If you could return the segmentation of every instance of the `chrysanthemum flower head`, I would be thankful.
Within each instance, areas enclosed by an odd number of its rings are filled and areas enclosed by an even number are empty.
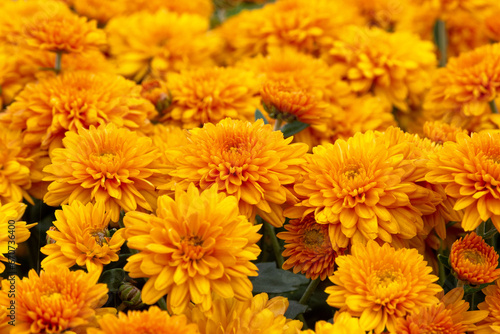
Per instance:
[[[425,178],[429,183],[445,185],[446,195],[457,199],[454,209],[459,210],[465,209],[462,225],[465,231],[472,231],[483,221],[491,219],[496,228],[500,230],[500,191],[497,186],[500,182],[500,149],[498,145],[500,141],[500,133],[485,131],[480,133],[474,133],[470,136],[461,133],[456,136],[457,142],[445,142],[442,149],[438,150],[435,154],[429,156],[428,168],[430,169]]]
[[[319,277],[323,280],[332,275],[334,270],[335,260],[337,253],[333,249],[330,242],[327,225],[315,223],[314,214],[310,214],[302,220],[298,219],[290,220],[288,224],[284,225],[287,232],[281,232],[276,236],[285,241],[283,256],[288,258],[283,265],[284,270],[293,269],[294,273],[303,272],[307,278],[317,279]]]
[[[448,58],[460,56],[460,54],[470,51],[478,47],[488,44],[489,40],[482,25],[482,20],[477,14],[459,10],[453,13],[453,15],[447,15],[444,19],[448,39]]]
[[[159,119],[163,122],[172,122],[180,124],[185,128],[192,128],[201,126],[205,123],[216,123],[227,117],[234,119],[253,120],[255,110],[259,105],[258,93],[259,89],[259,82],[252,72],[237,68],[208,67],[167,74],[166,87],[169,96],[170,104],[167,109],[162,111],[164,115]]]
[[[487,317],[488,311],[468,311],[470,303],[463,301],[464,291],[461,287],[450,290],[445,296],[442,292],[438,294],[442,296],[438,304],[418,308],[404,318],[399,318],[396,325],[397,333],[404,334],[438,333],[455,334],[460,334],[472,331],[476,329],[475,324]]]
[[[287,319],[284,315],[289,305],[288,299],[280,296],[270,299],[266,293],[260,293],[249,300],[241,301],[234,298],[228,298],[214,297],[213,308],[211,312],[205,312],[202,307],[197,306],[191,307],[186,313],[191,322],[198,324],[201,334],[210,334],[215,332],[222,334],[240,333],[253,334],[294,334],[299,332],[302,327],[302,321]]]
[[[85,205],[75,200],[71,205],[64,205],[61,210],[55,211],[56,221],[53,222],[55,229],[47,231],[47,236],[51,238],[53,242],[41,248],[42,253],[48,255],[42,262],[42,268],[54,264],[56,265],[70,267],[76,264],[82,267],[86,267],[88,272],[96,270],[102,272],[103,265],[108,264],[112,261],[117,261],[120,248],[125,241],[122,236],[123,230],[121,229],[114,233],[112,237],[109,234],[108,226],[110,221],[109,212],[105,212],[104,203],[99,201],[95,204],[89,203]]]
[[[380,136],[369,130],[364,134],[358,133],[346,141],[339,139],[333,144],[321,145],[313,148],[313,154],[306,156],[307,163],[303,165],[303,179],[295,183],[294,190],[301,196],[302,201],[284,212],[289,218],[302,218],[309,213],[314,212],[316,221],[322,224],[328,224],[330,240],[334,249],[346,248],[352,243],[365,243],[369,240],[375,239],[401,246],[405,245],[403,240],[412,238],[423,229],[422,215],[435,211],[435,207],[429,207],[429,203],[437,204],[432,192],[415,183],[414,169],[411,155],[412,146],[406,142],[391,138],[399,135],[399,130],[394,129]]]
[[[434,142],[438,144],[443,144],[444,142],[451,141],[456,142],[456,138],[459,133],[463,133],[468,134],[468,131],[459,127],[439,121],[428,122],[429,121],[424,123],[423,129],[423,133],[424,137],[428,138]]]
[[[52,164],[45,167],[44,172],[49,173],[43,181],[52,181],[44,198],[45,203],[54,206],[69,204],[76,200],[85,203],[101,201],[105,203],[105,211],[110,213],[111,221],[118,222],[120,210],[131,211],[135,210],[139,207],[151,211],[155,209],[157,196],[156,187],[164,182],[160,176],[166,173],[161,163],[157,160],[160,154],[157,148],[153,146],[150,138],[141,136],[125,128],[119,128],[112,123],[97,127],[91,126],[89,130],[81,128],[77,133],[69,131],[63,140],[64,148],[57,148],[52,151]]]
[[[16,282],[16,325],[10,333],[62,333],[67,331],[84,332],[86,327],[95,320],[95,316],[106,310],[97,310],[106,302],[108,289],[106,284],[97,284],[99,274],[88,274],[83,271],[71,271],[63,266],[49,266],[38,275],[35,270],[31,270],[28,276]],[[9,292],[9,282],[5,280],[2,283],[3,287],[0,294],[6,296]]]
[[[119,73],[140,80],[150,71],[153,75],[161,77],[169,71],[179,71],[190,66],[210,66],[214,65],[213,55],[219,47],[220,42],[218,36],[208,33],[209,23],[208,19],[195,14],[179,14],[164,10],[160,10],[155,13],[151,13],[144,11],[127,16],[114,17],[105,27],[109,41],[110,53],[117,63]]]
[[[9,263],[10,267],[13,264],[8,262],[10,261],[2,254],[6,254],[20,243],[26,241],[30,236],[30,228],[36,225],[36,223],[28,224],[24,221],[19,221],[25,212],[26,205],[22,203],[7,203],[2,205],[0,201],[0,228],[3,232],[0,236],[0,262],[0,274],[5,270],[5,265],[1,262]],[[10,221],[15,221],[15,223],[11,225]],[[12,245],[12,240],[16,244]]]
[[[455,58],[451,58],[445,67],[438,70],[433,78],[430,91],[426,97],[424,108],[429,112],[435,113],[434,117],[445,117],[449,114],[462,114],[465,116],[479,116],[485,114],[490,113],[488,103],[498,97],[500,92],[500,77],[498,74],[500,66],[500,45],[496,44],[490,44],[478,48],[472,51],[465,52]]]
[[[336,312],[334,318],[334,324],[321,320],[316,322],[314,331],[310,329],[306,330],[300,332],[300,334],[366,334],[366,331],[361,328],[359,324],[359,318],[352,317],[348,312]]]
[[[65,73],[56,77],[41,80],[37,83],[30,84],[17,96],[16,100],[9,108],[7,112],[0,116],[0,121],[12,128],[23,131],[24,141],[27,145],[41,146],[42,148],[59,147],[65,132],[69,130],[75,132],[80,128],[88,128],[92,125],[97,126],[101,124],[113,123],[120,127],[136,130],[145,129],[150,123],[149,119],[156,114],[154,107],[150,102],[140,96],[141,88],[133,82],[115,74],[103,73],[95,73],[83,71]]]
[[[362,22],[355,6],[349,3],[343,4],[326,0],[318,0],[311,2],[304,0],[281,0],[271,4],[267,4],[262,9],[250,11],[244,11],[223,23],[220,29],[228,47],[228,51],[233,61],[243,57],[254,56],[258,54],[267,54],[271,49],[287,47],[300,52],[317,55],[331,43],[343,26]],[[234,32],[238,32],[238,38],[234,38]],[[342,15],[336,14],[342,11]]]
[[[292,137],[284,139],[281,131],[274,131],[270,125],[264,125],[263,121],[259,120],[253,123],[226,118],[215,125],[207,122],[204,127],[191,130],[188,139],[189,143],[181,148],[182,155],[175,161],[176,169],[170,173],[174,178],[175,183],[185,187],[192,182],[202,190],[217,184],[219,191],[235,196],[239,203],[240,212],[252,220],[257,213],[265,220],[275,226],[281,226],[284,221],[282,205],[286,202],[294,202],[296,198],[287,187],[297,181],[300,176],[299,165],[305,162],[303,158],[308,149],[307,145],[299,143],[291,144]],[[173,189],[171,185],[161,186],[160,189]]]
[[[436,58],[433,44],[428,41],[421,40],[418,36],[408,32],[398,32],[390,33],[378,28],[367,28],[351,26],[342,35],[339,40],[334,42],[329,52],[325,57],[330,64],[344,65],[346,79],[349,83],[352,90],[362,94],[373,91],[375,95],[385,99],[400,110],[407,112],[410,105],[418,105],[424,94],[430,86],[430,76],[436,65]]]
[[[485,287],[482,291],[485,295],[485,299],[483,303],[478,304],[478,310],[488,311],[488,315],[484,320],[477,324],[478,326],[477,330],[473,333],[478,334],[485,334],[500,333],[500,281],[498,278],[494,284]]]
[[[474,232],[473,232],[454,242],[452,246],[449,259],[453,270],[459,279],[473,285],[477,285],[485,283],[491,283],[500,277],[500,269],[497,269],[499,256],[493,247],[489,246],[483,239]]]
[[[353,316],[360,317],[360,325],[363,330],[368,331],[372,330],[376,333],[382,333],[386,327],[391,332],[395,332],[395,323],[397,318],[403,317],[413,311],[415,307],[428,306],[435,304],[439,300],[434,295],[443,289],[434,283],[439,278],[431,274],[432,270],[423,259],[416,249],[408,249],[404,248],[396,250],[387,243],[381,246],[374,241],[369,241],[366,245],[358,244],[353,246],[351,250],[352,255],[339,256],[336,260],[338,269],[330,279],[336,285],[326,288],[325,292],[329,294],[327,303],[332,306],[348,312]]]
[[[106,45],[106,36],[103,30],[97,28],[97,23],[94,21],[88,21],[88,19],[77,15],[68,11],[58,11],[54,13],[47,13],[44,15],[35,15],[25,26],[24,37],[26,45],[33,48],[61,53],[83,53],[93,50],[97,50],[102,46]]]
[[[290,122],[296,120],[309,124],[322,124],[333,115],[329,110],[329,105],[315,97],[312,93],[308,93],[306,90],[297,88],[287,83],[267,81],[263,86],[260,93],[264,107],[268,112],[272,118],[278,118]]]
[[[484,19],[484,24],[486,32],[486,33],[489,37],[490,38],[495,41],[500,41],[500,19],[499,21],[500,13],[500,8],[498,11],[494,12]]]
[[[167,311],[162,311],[156,306],[152,306],[148,310],[140,311],[128,311],[127,313],[119,312],[118,316],[107,314],[98,320],[100,329],[90,327],[87,331],[88,334],[127,334],[144,333],[167,334],[177,333],[188,334],[198,334],[199,332],[197,325],[192,323],[188,323],[187,319],[185,315],[176,315],[170,316]]]
[[[152,304],[167,294],[167,307],[176,314],[182,313],[192,301],[206,311],[212,307],[212,292],[228,299],[234,297],[240,300],[246,300],[251,298],[252,285],[247,276],[256,276],[257,267],[251,261],[256,259],[260,251],[256,243],[261,237],[258,233],[260,226],[255,226],[239,213],[236,198],[217,192],[216,186],[201,193],[192,183],[185,192],[177,189],[174,200],[165,195],[159,197],[156,216],[138,212],[128,212],[124,219],[126,229],[125,233],[129,247],[139,250],[138,254],[132,255],[124,269],[130,272],[130,277],[145,277],[149,278],[142,290],[143,303]]]

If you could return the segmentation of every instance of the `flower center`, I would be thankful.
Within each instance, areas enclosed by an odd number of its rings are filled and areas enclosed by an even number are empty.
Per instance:
[[[343,176],[349,180],[351,180],[358,176],[360,173],[360,166],[357,164],[347,164],[342,171]]]
[[[108,230],[106,229],[103,229],[99,230],[94,230],[90,231],[90,235],[94,237],[96,242],[101,246],[103,246],[104,243],[108,243],[109,241],[108,234]]]
[[[51,293],[41,296],[43,302],[47,302],[52,303],[59,301],[63,298],[62,294],[57,292],[53,292],[55,293]]]
[[[181,241],[181,248],[183,252],[183,256],[185,261],[194,260],[199,260],[204,256],[205,252],[204,248],[202,247],[204,242],[199,236],[192,236],[187,238],[182,236]]]
[[[490,148],[489,148],[487,153],[486,154],[486,160],[490,162],[492,162],[496,164],[500,164],[500,148],[498,147],[492,147]]]
[[[485,260],[481,253],[475,250],[466,250],[462,253],[464,259],[476,265],[483,265],[485,262]]]
[[[392,285],[397,283],[400,279],[401,275],[401,273],[392,269],[384,269],[382,270],[378,270],[376,273],[375,277],[376,285],[381,288],[386,288]]]
[[[322,246],[322,245],[324,241],[324,237],[323,233],[319,230],[315,229],[311,229],[304,233],[303,240],[304,246],[307,248],[312,249],[316,249]]]

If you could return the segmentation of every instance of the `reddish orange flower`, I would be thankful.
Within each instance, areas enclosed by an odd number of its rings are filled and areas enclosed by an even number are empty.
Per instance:
[[[497,269],[499,256],[493,247],[489,246],[483,239],[474,232],[473,232],[453,243],[449,259],[453,268],[459,279],[474,285],[493,282],[500,277],[500,269]]]

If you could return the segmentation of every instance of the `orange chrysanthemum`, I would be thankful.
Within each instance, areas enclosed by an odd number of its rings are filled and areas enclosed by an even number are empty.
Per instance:
[[[489,40],[482,25],[482,20],[478,17],[477,13],[471,13],[459,10],[454,12],[453,15],[446,16],[444,20],[446,25],[446,30],[448,37],[448,57],[456,57],[463,53],[489,43]]]
[[[0,115],[0,121],[12,128],[23,131],[24,141],[27,145],[41,146],[42,148],[59,147],[66,131],[76,131],[80,128],[88,128],[92,125],[97,126],[101,124],[113,123],[118,126],[136,130],[145,129],[150,123],[149,119],[156,114],[154,106],[140,95],[141,87],[123,77],[113,74],[80,71],[76,72],[69,72],[53,78],[48,78],[37,83],[27,85],[25,89],[17,96],[16,100],[3,115]]]
[[[193,14],[179,14],[164,10],[160,10],[155,13],[151,13],[144,11],[127,16],[121,16],[111,19],[105,28],[109,38],[110,53],[117,62],[119,73],[140,80],[149,72],[158,77],[162,76],[171,71],[179,71],[190,66],[211,66],[215,64],[212,57],[220,47],[219,37],[208,32],[209,24],[209,19]]]
[[[314,95],[306,91],[281,82],[276,82],[268,81],[263,86],[260,93],[264,107],[272,117],[284,120],[290,122],[298,120],[304,123],[318,125],[325,123],[333,115],[329,110],[329,105],[316,98]]]
[[[45,203],[52,206],[72,203],[76,200],[85,204],[90,202],[105,201],[105,211],[110,213],[110,217],[113,222],[118,222],[120,210],[131,211],[136,210],[138,206],[146,210],[153,211],[156,207],[156,187],[164,182],[160,176],[166,173],[162,164],[157,161],[160,155],[158,149],[152,145],[152,140],[147,137],[141,137],[136,133],[124,128],[118,129],[115,124],[111,123],[107,125],[101,125],[97,129],[93,126],[88,130],[82,128],[77,132],[67,132],[67,136],[63,139],[64,148],[57,148],[52,151],[52,164],[44,168],[44,172],[50,174],[43,181],[52,181],[44,198]]]
[[[35,223],[31,224],[27,224],[23,221],[19,221],[25,212],[26,205],[21,203],[9,203],[2,205],[0,204],[0,231],[3,231],[0,235],[0,273],[4,272],[5,266],[3,262],[8,263],[10,269],[14,272],[16,266],[3,255],[8,253],[12,254],[12,247],[16,248],[18,244],[27,240],[30,236],[29,229],[37,224]],[[15,221],[13,225],[11,221]]]
[[[412,148],[409,143],[395,141],[391,136],[398,136],[396,130],[381,136],[369,131],[364,134],[358,133],[346,141],[339,139],[333,144],[314,147],[312,155],[306,156],[307,163],[303,165],[303,179],[295,183],[294,189],[304,199],[295,206],[284,211],[288,218],[301,218],[314,211],[316,222],[323,224],[328,224],[330,240],[334,249],[347,248],[350,243],[365,243],[369,240],[375,239],[385,242],[390,242],[400,247],[405,245],[404,240],[412,238],[423,229],[422,213],[430,209],[428,205],[435,202],[432,192],[415,184],[414,168],[410,168],[413,157],[409,156]],[[415,197],[416,203],[411,203]]]
[[[475,324],[484,319],[488,315],[488,311],[468,311],[469,307],[469,303],[463,300],[464,292],[463,288],[456,288],[451,290],[441,298],[438,304],[416,309],[409,315],[404,318],[399,318],[396,326],[398,334],[415,334],[432,333],[455,334],[463,334],[476,329]],[[440,295],[444,295],[441,291]]]
[[[211,334],[215,332],[219,334],[245,333],[248,334],[295,334],[299,332],[302,327],[302,321],[287,319],[284,315],[289,305],[288,299],[280,296],[269,299],[267,293],[260,293],[249,300],[241,301],[231,298],[224,299],[219,297],[214,298],[213,307],[211,312],[206,312],[198,306],[191,307],[186,313],[189,319],[194,323],[198,324],[201,334]]]
[[[396,319],[411,313],[415,307],[423,307],[435,304],[439,301],[434,295],[443,289],[433,282],[437,281],[438,277],[430,274],[432,270],[418,253],[417,249],[408,249],[404,248],[396,250],[387,243],[381,246],[374,241],[369,241],[367,245],[358,244],[353,246],[351,250],[352,255],[340,256],[335,260],[339,268],[330,279],[336,285],[326,288],[325,292],[329,294],[327,303],[332,306],[348,312],[354,316],[360,317],[360,327],[366,331],[373,330],[377,333],[382,333],[386,327],[389,332],[395,332]]]
[[[219,191],[235,196],[239,203],[240,212],[252,220],[257,213],[265,220],[275,226],[281,226],[285,219],[282,212],[282,205],[286,202],[293,203],[297,200],[287,187],[295,183],[300,177],[299,165],[305,162],[303,158],[307,150],[307,145],[299,143],[291,145],[292,137],[284,139],[281,131],[274,131],[270,125],[265,125],[261,119],[253,123],[244,121],[232,120],[227,118],[216,124],[206,123],[204,127],[191,130],[188,140],[189,144],[181,148],[182,154],[176,162],[176,169],[170,173],[174,178],[174,183],[186,187],[191,181],[202,190],[217,184]],[[172,185],[160,186],[160,189],[172,189]]]
[[[378,28],[367,28],[351,26],[341,36],[339,40],[334,42],[329,52],[325,57],[329,63],[344,67],[345,78],[349,83],[353,91],[363,94],[372,91],[378,96],[388,101],[402,111],[409,111],[409,106],[419,104],[430,85],[431,72],[436,68],[436,57],[434,51],[434,46],[431,42],[422,40],[417,35],[407,32],[398,32],[390,33]]]
[[[118,316],[107,314],[98,320],[100,329],[90,327],[87,331],[88,334],[129,334],[144,333],[167,334],[177,333],[188,334],[198,334],[199,330],[196,324],[188,323],[187,319],[185,315],[176,315],[170,316],[167,311],[162,311],[156,306],[152,306],[148,310],[142,311],[130,311],[126,314],[121,311]]]
[[[329,67],[323,60],[315,58],[312,56],[288,49],[281,50],[275,50],[265,57],[260,55],[256,57],[246,59],[235,65],[254,72],[264,82],[268,81],[282,84],[294,89],[301,90],[314,96],[318,100],[343,106],[350,105],[355,97],[348,85],[348,83],[342,80],[343,71],[337,67]]]
[[[424,137],[428,138],[432,141],[438,144],[443,144],[444,142],[451,141],[456,142],[457,135],[460,133],[468,134],[468,131],[459,127],[452,125],[440,121],[428,122],[430,121],[424,123],[423,130]]]
[[[493,247],[490,246],[480,237],[473,232],[454,242],[452,246],[449,259],[452,267],[459,279],[473,285],[477,285],[485,283],[491,283],[500,277],[500,269],[497,269],[499,256]]]
[[[110,217],[109,211],[105,213],[104,202],[97,202],[94,206],[91,202],[85,205],[75,200],[71,205],[64,205],[61,210],[55,212],[56,219],[53,223],[56,229],[47,231],[47,236],[51,238],[53,242],[41,248],[41,252],[48,256],[41,262],[42,268],[54,264],[60,266],[70,267],[76,264],[82,267],[86,267],[88,272],[96,270],[102,273],[103,265],[119,260],[118,253],[122,245],[125,241],[122,236],[123,230],[119,230],[110,237],[108,228]]]
[[[472,231],[483,221],[491,219],[496,228],[500,231],[500,190],[497,186],[500,182],[500,150],[498,144],[500,140],[500,133],[485,132],[474,133],[470,136],[461,133],[456,136],[457,142],[447,142],[443,144],[443,148],[431,156],[428,165],[429,171],[426,176],[426,180],[431,183],[444,185],[447,196],[457,199],[454,210],[466,210],[461,224],[465,231]]]
[[[478,329],[473,333],[478,334],[485,334],[500,333],[500,281],[498,278],[494,284],[485,287],[482,291],[485,295],[485,300],[477,306],[479,310],[483,310],[488,312],[488,316],[484,320],[478,324]]]
[[[480,116],[491,112],[488,103],[496,98],[500,95],[500,44],[491,44],[476,49],[472,51],[463,53],[458,57],[450,59],[445,68],[442,68],[437,71],[432,81],[431,88],[426,98],[424,107],[434,120],[441,118],[445,120],[456,115],[464,115],[461,117]]]
[[[333,324],[322,320],[316,322],[314,331],[310,329],[300,332],[300,334],[366,334],[366,331],[362,330],[359,324],[359,318],[352,317],[348,312],[336,312],[335,315]]]
[[[332,275],[334,270],[334,265],[337,254],[333,249],[330,242],[327,225],[316,223],[313,214],[310,214],[302,220],[290,220],[288,224],[284,225],[287,232],[281,232],[276,236],[285,241],[285,249],[283,253],[283,257],[290,257],[283,263],[283,270],[293,269],[294,273],[303,272],[307,278],[316,279],[319,277],[323,280]]]
[[[335,37],[340,34],[341,28],[348,24],[361,23],[356,7],[351,4],[341,4],[336,1],[320,0],[313,1],[301,0],[281,0],[257,10],[242,12],[223,23],[220,29],[222,35],[226,41],[230,57],[229,62],[245,57],[268,53],[271,49],[286,47],[309,54],[317,55],[330,44]],[[239,38],[233,38],[236,31]],[[342,11],[342,15],[337,14]]]
[[[161,121],[179,123],[185,128],[192,128],[201,126],[205,123],[216,123],[227,117],[235,119],[248,120],[253,120],[255,110],[259,105],[258,93],[260,84],[251,72],[236,68],[209,67],[168,74],[166,88],[169,95],[170,104],[167,109],[162,111],[164,115],[161,117]]]
[[[43,13],[46,15],[36,15],[26,24],[23,38],[29,47],[61,53],[83,53],[93,50],[97,50],[102,46],[106,45],[106,36],[103,30],[98,29],[96,21],[88,21],[86,17],[81,17],[68,11],[58,11],[54,13]]]
[[[498,10],[487,17],[484,22],[486,33],[489,37],[490,38],[496,41],[500,41],[500,19],[499,21],[500,14],[500,10]]]
[[[50,266],[38,276],[35,270],[31,270],[28,276],[16,282],[16,297],[15,304],[16,308],[15,321],[15,327],[11,327],[10,333],[16,334],[27,333],[61,333],[69,331],[73,333],[84,333],[87,326],[95,320],[95,316],[101,313],[110,312],[104,309],[96,310],[106,302],[108,289],[106,284],[97,284],[99,275],[88,274],[83,271],[71,271],[63,266],[59,267]],[[9,291],[9,282],[5,280],[2,283],[3,287],[0,294],[5,298]]]
[[[251,299],[252,285],[247,276],[257,276],[257,268],[251,261],[256,259],[260,251],[256,243],[261,237],[258,233],[260,226],[254,226],[243,216],[239,214],[236,198],[217,192],[217,186],[200,193],[192,183],[186,193],[176,188],[175,201],[166,195],[158,197],[158,208],[156,216],[139,212],[130,212],[125,215],[124,221],[126,228],[125,234],[130,248],[138,249],[140,253],[130,256],[124,269],[130,272],[130,277],[145,277],[149,278],[142,290],[142,301],[151,305],[167,294],[167,307],[175,314],[183,313],[191,301],[206,311],[212,307],[212,292],[226,298],[235,297],[240,300]]]

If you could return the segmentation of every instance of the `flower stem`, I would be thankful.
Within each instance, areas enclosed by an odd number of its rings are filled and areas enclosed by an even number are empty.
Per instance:
[[[56,58],[55,65],[54,69],[57,74],[59,74],[61,70],[62,54],[62,52],[56,52]]]
[[[436,22],[436,43],[438,47],[440,55],[439,64],[440,67],[445,67],[447,62],[447,49],[448,45],[446,29],[445,23],[443,20],[439,19]]]
[[[489,102],[489,104],[491,109],[494,114],[499,114],[499,111],[494,99]]]
[[[274,227],[267,222],[263,222],[266,230],[267,235],[268,234],[271,241],[273,250],[276,260],[276,262],[279,268],[282,268],[284,261],[283,257],[281,253],[281,247],[276,236],[275,229]]]
[[[165,298],[163,297],[161,297],[158,301],[157,303],[160,309],[168,312],[168,311]]]
[[[311,281],[308,286],[306,290],[299,301],[299,303],[306,306],[310,298],[314,292],[318,285],[320,281],[320,277],[316,279]]]
[[[282,120],[281,118],[276,118],[275,121],[274,127],[273,131],[276,131],[281,130]]]

